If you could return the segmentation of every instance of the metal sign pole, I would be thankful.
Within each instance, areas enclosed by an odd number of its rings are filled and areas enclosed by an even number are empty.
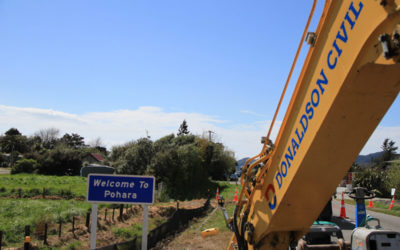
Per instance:
[[[143,220],[142,237],[142,250],[147,250],[148,230],[148,205],[144,204],[146,205],[143,205]]]
[[[92,221],[91,228],[90,245],[90,249],[92,250],[96,249],[96,237],[97,223],[98,205],[97,203],[92,203]]]

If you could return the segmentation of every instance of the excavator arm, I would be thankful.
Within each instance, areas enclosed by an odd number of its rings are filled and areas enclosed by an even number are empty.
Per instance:
[[[233,219],[234,234],[227,249],[286,249],[306,233],[332,195],[337,185],[345,174],[395,99],[400,90],[400,0],[327,0],[319,23],[315,33],[310,33],[309,39],[310,47],[274,146],[267,137],[261,153],[247,162],[244,168],[246,172],[241,179],[242,188]]]

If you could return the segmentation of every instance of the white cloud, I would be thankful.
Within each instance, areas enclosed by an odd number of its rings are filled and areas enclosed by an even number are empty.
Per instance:
[[[158,107],[141,107],[135,110],[118,110],[110,112],[98,112],[86,113],[81,115],[71,114],[49,109],[27,108],[15,107],[0,105],[0,132],[3,133],[12,127],[19,129],[21,133],[28,135],[32,135],[39,130],[52,127],[60,129],[61,134],[68,133],[77,133],[84,137],[86,142],[88,142],[100,137],[109,149],[114,145],[117,145],[146,136],[146,130],[154,141],[157,139],[168,134],[176,133],[180,125],[185,118],[188,123],[189,129],[192,133],[200,135],[205,131],[210,130],[216,132],[214,138],[224,143],[230,150],[234,151],[238,158],[257,154],[261,150],[260,137],[266,132],[265,123],[242,124],[236,125],[228,129],[224,126],[231,125],[228,121],[224,121],[212,116],[197,113],[167,112]]]
[[[189,129],[192,133],[200,135],[213,131],[213,139],[223,143],[234,152],[237,159],[254,156],[260,153],[262,146],[260,142],[261,137],[267,134],[270,122],[261,121],[259,122],[234,124],[205,114],[177,112],[167,112],[158,107],[141,107],[135,110],[118,110],[110,112],[93,112],[80,115],[67,113],[49,109],[27,108],[15,107],[0,105],[0,134],[12,127],[19,129],[24,135],[32,135],[39,130],[52,127],[60,129],[61,134],[68,133],[77,133],[84,137],[87,143],[99,137],[106,146],[110,149],[112,145],[117,145],[146,136],[146,130],[153,140],[172,133],[176,133],[181,123],[185,118],[188,123]],[[395,141],[396,145],[400,145],[400,127],[378,127],[364,148],[361,153],[366,154],[379,151],[384,138],[389,138]],[[271,138],[274,140],[279,130],[280,122],[276,122]]]
[[[265,115],[257,113],[253,111],[249,110],[241,110],[240,112],[244,114],[253,115],[253,116],[262,117],[266,117]]]

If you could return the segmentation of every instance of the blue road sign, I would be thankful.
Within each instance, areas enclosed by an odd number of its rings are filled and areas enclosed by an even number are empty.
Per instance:
[[[154,193],[155,181],[154,177],[146,176],[111,175],[97,174],[89,174],[88,178],[87,201],[94,203],[123,203],[146,204],[154,204]]]

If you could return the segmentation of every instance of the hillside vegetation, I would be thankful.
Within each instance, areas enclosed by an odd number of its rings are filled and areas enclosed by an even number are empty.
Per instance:
[[[24,136],[15,128],[10,128],[0,139],[0,166],[10,166],[12,174],[25,173],[58,176],[75,176],[80,174],[81,167],[87,164],[88,155],[99,155],[102,160],[100,164],[109,165],[115,169],[114,173],[136,175],[150,175],[155,176],[157,184],[162,183],[162,199],[189,199],[205,197],[210,189],[214,189],[215,185],[210,180],[224,180],[235,171],[236,162],[233,152],[227,150],[223,144],[190,133],[185,119],[179,128],[177,135],[171,134],[154,141],[149,136],[128,142],[124,144],[115,146],[108,152],[99,139],[90,145],[86,144],[83,137],[75,133],[58,136],[59,131],[54,128],[40,130],[32,136]],[[29,176],[12,179],[4,180],[0,184],[4,188],[0,191],[0,195],[15,195],[19,197],[29,197],[41,194],[76,197],[83,195],[82,190],[76,190],[75,185],[66,186],[62,183],[51,189],[44,190],[40,183],[33,183],[29,181]]]

